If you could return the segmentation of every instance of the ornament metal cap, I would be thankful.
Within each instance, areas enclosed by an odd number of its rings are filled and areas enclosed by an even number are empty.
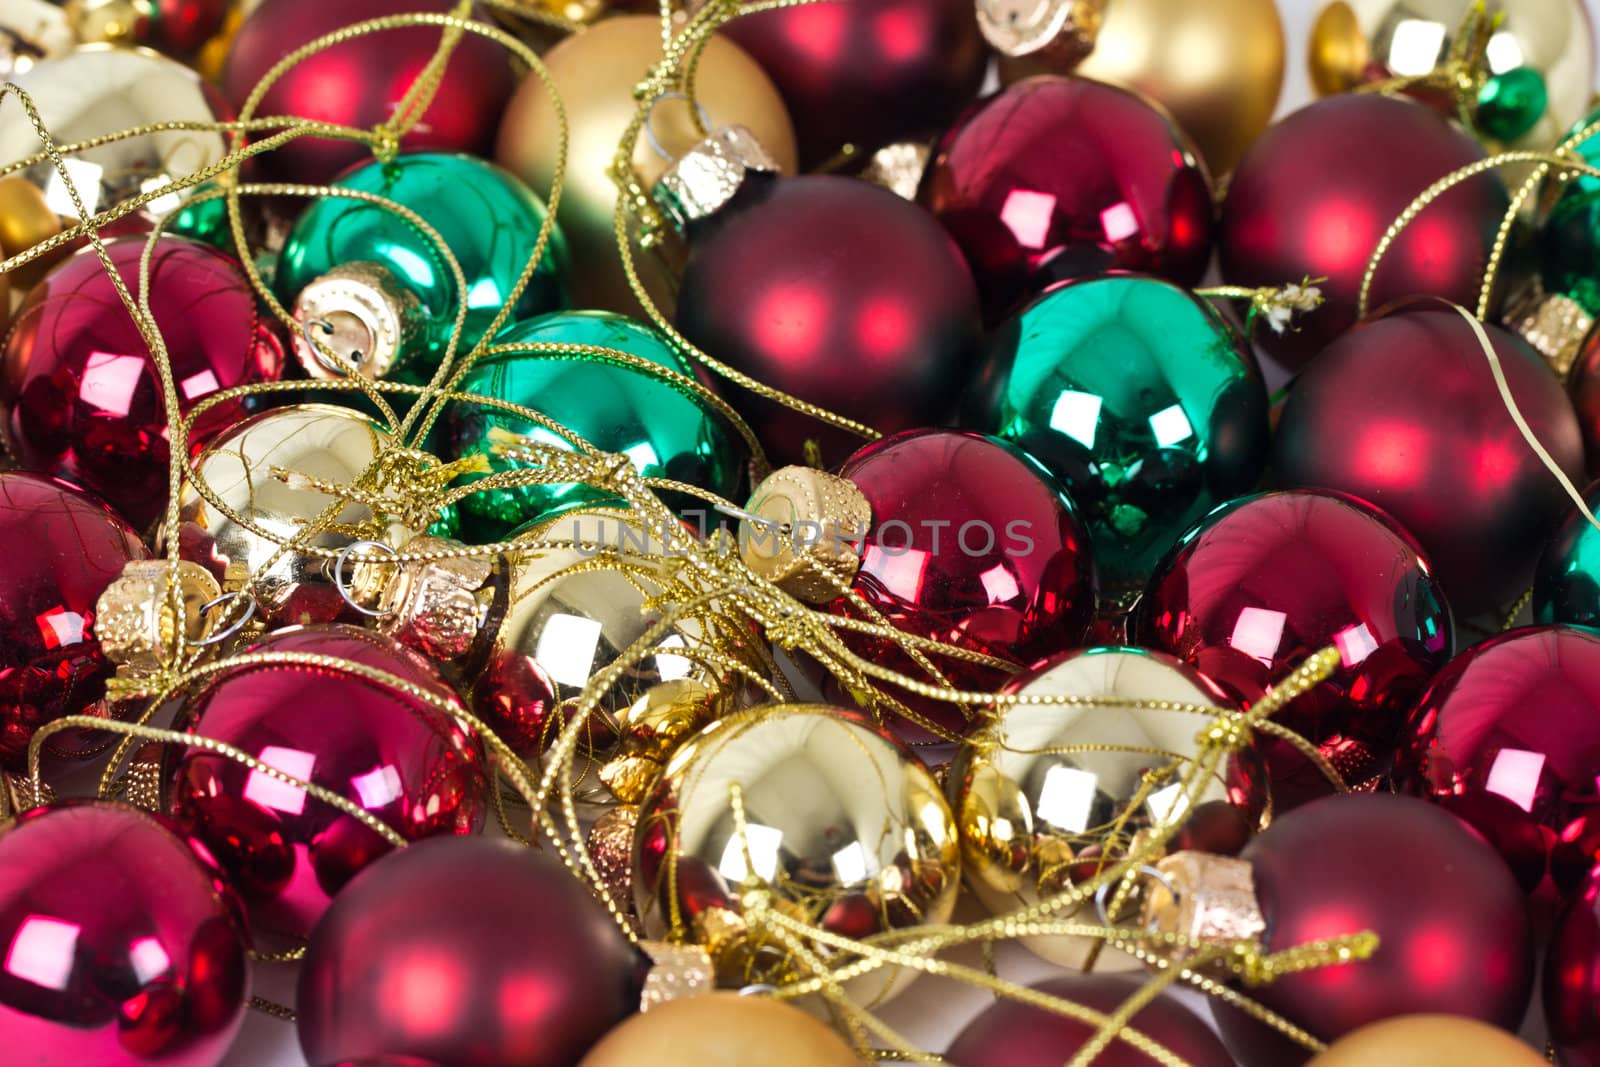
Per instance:
[[[780,167],[750,130],[743,126],[731,125],[714,131],[670,165],[653,186],[652,195],[658,205],[680,230],[717,212],[735,196],[752,174],[776,174]]]
[[[393,550],[381,542],[356,542],[346,550],[354,566],[347,584],[340,567],[339,589],[353,607],[380,621],[378,628],[405,644],[434,658],[448,660],[467,654],[479,634],[483,609],[477,594],[489,579],[495,564],[482,556],[454,556],[405,567],[392,563]],[[407,552],[450,551],[461,547],[457,542],[428,535],[416,535],[402,545]],[[379,553],[354,553],[353,549],[380,547]]]
[[[882,187],[907,200],[914,201],[932,154],[931,144],[909,141],[892,143],[881,148],[873,154],[859,175],[862,179]]]
[[[1005,56],[1013,58],[1038,57],[1063,70],[1073,68],[1092,52],[1102,21],[1106,0],[977,0],[976,11],[979,28],[990,45]]]
[[[1167,881],[1156,880],[1144,896],[1143,920],[1148,928],[1209,943],[1258,940],[1267,926],[1257,898],[1251,864],[1231,857],[1193,851],[1180,851],[1164,857],[1154,867]],[[1193,953],[1180,945],[1169,950],[1175,959],[1182,960]]]
[[[296,299],[293,314],[302,331],[293,338],[296,357],[312,378],[331,379],[347,377],[347,369],[333,364],[312,341],[312,330],[320,330],[325,346],[348,359],[361,375],[370,379],[380,379],[405,356],[421,331],[425,320],[419,299],[382,264],[361,261],[340,265],[307,284]]]
[[[96,605],[96,632],[105,656],[130,671],[154,671],[168,665],[176,650],[178,619],[174,618],[167,592],[173,564],[167,559],[131,560],[102,593]],[[220,595],[219,585],[209,572],[195,562],[181,561],[176,564],[183,608],[183,637],[192,646],[208,637],[215,617],[205,611]]]
[[[859,488],[849,480],[807,467],[791,466],[777,470],[756,487],[739,528],[740,558],[757,574],[799,598],[814,603],[826,603],[836,599],[853,578],[860,565],[859,542],[866,534],[872,517],[870,506]]]
[[[1593,329],[1596,321],[1577,301],[1563,294],[1548,294],[1536,285],[1516,300],[1506,314],[1505,324],[1537,350],[1557,375],[1565,378],[1576,361]]]

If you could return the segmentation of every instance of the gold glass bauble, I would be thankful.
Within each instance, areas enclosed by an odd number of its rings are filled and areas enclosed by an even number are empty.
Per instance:
[[[194,464],[210,494],[250,525],[236,522],[187,482],[180,493],[180,516],[215,541],[214,557],[226,567],[224,587],[233,591],[255,576],[254,592],[264,616],[283,622],[323,621],[329,607],[341,604],[325,557],[279,550],[281,545],[335,503],[333,496],[284,481],[273,469],[339,485],[353,485],[391,439],[371,419],[351,409],[323,404],[302,404],[272,409],[254,416],[213,440]],[[371,521],[371,510],[364,504],[348,503],[333,520],[341,525]],[[325,531],[308,540],[311,545],[337,551],[352,542],[350,535]]]
[[[1199,753],[1197,739],[1210,721],[1203,715],[1116,705],[1015,705],[1002,709],[996,723],[970,740],[952,766],[948,781],[960,830],[967,883],[995,915],[1016,911],[1067,889],[1127,855],[1135,833],[1185,821],[1182,780]],[[1216,686],[1172,658],[1137,648],[1096,648],[1067,653],[1044,662],[1013,681],[1007,693],[1232,707]],[[1061,934],[1023,938],[1023,944],[1040,957],[1068,967],[1105,970],[1132,969],[1138,961],[1093,939]],[[1231,799],[1228,787],[1220,773],[1205,783],[1197,802]],[[1099,922],[1091,906],[1057,912],[1056,919]]]
[[[543,57],[567,115],[569,136],[568,157],[557,219],[572,251],[574,306],[631,313],[639,306],[627,284],[616,248],[613,218],[619,190],[609,173],[622,135],[640,105],[632,93],[645,71],[662,57],[660,20],[654,15],[626,15],[606,19],[561,41]],[[741,125],[749,129],[785,173],[793,173],[797,162],[793,129],[776,88],[754,60],[730,40],[714,34],[701,52],[694,83],[698,103],[715,127]],[[528,77],[510,100],[500,128],[496,159],[543,196],[548,194],[556,166],[560,132],[553,101],[541,78]],[[702,138],[688,102],[674,98],[659,101],[649,124],[664,152],[676,159]],[[635,250],[635,262],[653,298],[670,315],[672,300],[669,273],[655,255]],[[641,134],[631,163],[647,191],[670,163]]]
[[[578,1067],[729,1067],[744,1067],[763,1062],[776,1062],[788,1067],[859,1067],[861,1061],[837,1032],[803,1011],[770,998],[722,992],[674,999],[632,1017],[606,1035],[580,1062]]]
[[[825,705],[772,705],[736,712],[710,725],[675,752],[641,809],[636,835],[635,900],[640,917],[652,935],[691,936],[716,958],[721,984],[780,983],[801,971],[785,949],[744,922],[744,896],[758,884],[775,910],[833,933],[858,939],[895,928],[944,923],[953,910],[959,886],[960,854],[953,818],[932,775],[919,760],[862,716]],[[913,976],[887,967],[856,980],[845,991],[861,1005],[881,1004]],[[814,944],[811,949],[830,963],[842,961],[837,951]]]
[[[1110,0],[1090,54],[1075,69],[1078,74],[1139,91],[1164,106],[1197,144],[1213,175],[1219,177],[1231,171],[1251,143],[1271,121],[1283,82],[1286,46],[1283,26],[1274,0]],[[1029,75],[1056,71],[1044,59],[1001,59],[1001,79],[1008,83]]]
[[[1383,1020],[1352,1032],[1309,1061],[1305,1067],[1544,1067],[1546,1060],[1542,1055],[1510,1033],[1478,1020],[1452,1015],[1412,1015]]]
[[[1471,7],[1462,0],[1335,0],[1323,7],[1314,25],[1309,46],[1310,74],[1316,90],[1323,95],[1347,91],[1368,80],[1425,75],[1446,59]],[[1490,75],[1501,75],[1518,68],[1530,68],[1543,77],[1546,99],[1545,113],[1514,145],[1544,150],[1559,141],[1588,111],[1595,57],[1595,41],[1582,0],[1487,0],[1487,16],[1503,19],[1488,43],[1486,57]]]
[[[44,58],[70,50],[77,42],[66,10],[45,0],[4,0],[0,5],[0,80],[14,80]]]

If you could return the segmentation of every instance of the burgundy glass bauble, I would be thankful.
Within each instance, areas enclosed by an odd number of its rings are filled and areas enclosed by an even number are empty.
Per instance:
[[[94,631],[97,599],[130,561],[149,557],[133,529],[99,500],[63,482],[36,474],[0,471],[0,642],[0,768],[17,774],[26,770],[28,745],[37,727],[66,715],[97,714],[114,666],[104,657]],[[46,753],[66,754],[61,745],[69,739],[58,733],[45,747]]]
[[[225,670],[187,700],[180,715],[189,732],[234,746],[275,769],[334,792],[367,811],[408,839],[473,833],[481,827],[487,804],[487,773],[478,740],[458,719],[405,692],[337,669],[260,665]],[[345,883],[392,847],[365,824],[296,788],[202,747],[193,745],[179,756],[168,793],[174,817],[215,855],[244,899],[256,928],[303,939]],[[250,652],[316,654],[380,670],[458,706],[458,699],[428,662],[383,635],[348,625],[280,629],[249,648]]]
[[[1138,607],[1132,630],[1136,643],[1179,656],[1248,706],[1313,653],[1332,645],[1340,651],[1341,664],[1331,677],[1282,709],[1274,719],[1312,742],[1351,785],[1366,782],[1386,770],[1398,731],[1411,704],[1453,649],[1453,623],[1438,585],[1412,540],[1381,513],[1347,497],[1315,492],[1281,492],[1244,498],[1217,509],[1181,540],[1156,569]],[[1279,811],[1331,791],[1327,779],[1293,745],[1260,734],[1256,739]],[[1248,766],[1240,760],[1234,773],[1248,774]]]
[[[1114,269],[1149,272],[1188,287],[1198,284],[1210,260],[1214,227],[1211,185],[1202,162],[1171,118],[1134,93],[1089,79],[1046,76],[1022,80],[972,106],[940,140],[919,192],[919,200],[934,212],[963,249],[977,279],[987,319],[992,325],[1053,282]]]
[[[1061,1067],[1092,1039],[1099,1027],[1039,1007],[1012,1000],[998,998],[962,1030],[945,1054],[945,1060],[954,1067]],[[1234,1067],[1234,1062],[1223,1045],[1204,1022],[1172,998],[1161,995],[1134,1015],[1130,1025],[1191,1067]],[[1145,979],[1127,974],[1069,974],[1034,984],[1031,989],[1109,1015],[1143,987]],[[1093,1060],[1096,1067],[1156,1067],[1157,1061],[1119,1038]]]
[[[954,410],[980,350],[981,326],[973,281],[954,244],[926,212],[879,187],[848,177],[811,176],[770,181],[747,198],[739,198],[691,235],[690,254],[678,296],[676,324],[685,337],[712,356],[772,388],[889,433],[938,422]],[[776,464],[806,462],[806,439],[820,442],[825,465],[837,464],[861,443],[859,437],[730,385],[725,394],[753,427]]]
[[[1600,872],[1586,881],[1581,892],[1575,895],[1551,935],[1543,970],[1542,993],[1545,1021],[1560,1067],[1600,1067]]]
[[[839,471],[858,486],[871,508],[871,525],[861,545],[861,563],[852,587],[893,626],[904,632],[1025,665],[1080,644],[1095,609],[1095,576],[1086,532],[1070,499],[1042,467],[999,439],[959,431],[925,430],[900,434],[861,449]],[[853,634],[846,638],[864,656],[914,677],[926,677],[898,647],[887,641]],[[958,688],[993,691],[1006,679],[991,669],[944,659],[935,661]],[[957,734],[971,728],[956,705],[923,701],[916,709]],[[890,724],[905,739],[923,742],[928,735],[907,722]],[[847,615],[853,610],[843,598],[831,610]]]
[[[606,1032],[638,1008],[642,961],[604,909],[555,857],[501,839],[432,839],[407,848],[364,871],[336,900],[312,936],[298,984],[298,1034],[302,1050],[312,1067],[351,1061],[412,1062],[411,1058],[460,1067],[571,1067]]]
[[[1423,305],[1368,321],[1331,344],[1296,382],[1282,413],[1274,443],[1275,480],[1284,487],[1312,487],[1346,492],[1381,508],[1415,536],[1434,566],[1454,608],[1465,618],[1505,605],[1530,586],[1541,549],[1569,510],[1570,499],[1520,433],[1497,389],[1492,371],[1470,324],[1454,310],[1429,310]],[[1575,484],[1583,482],[1583,446],[1576,418],[1560,384],[1525,341],[1498,326],[1485,326],[1520,412],[1545,448]]]
[[[93,251],[84,249],[53,271],[28,294],[6,341],[0,380],[0,402],[9,407],[9,434],[23,467],[63,476],[100,494],[140,529],[165,511],[168,493],[169,424],[154,357]],[[210,394],[239,385],[278,379],[285,354],[275,325],[260,315],[251,286],[238,262],[213,248],[178,237],[162,237],[150,260],[150,308],[168,353],[181,409],[186,412]],[[243,398],[214,405],[196,422],[190,444],[196,449],[252,409]],[[147,241],[142,236],[107,241],[108,254],[131,293],[138,294],[140,263]]]
[[[1525,889],[1536,889],[1548,869],[1562,891],[1577,889],[1597,857],[1596,842],[1587,840],[1600,815],[1600,633],[1564,626],[1543,626],[1496,635],[1463,651],[1441,670],[1410,715],[1393,778],[1398,788],[1433,799],[1480,831],[1500,852]]]
[[[442,27],[418,26],[369,33],[329,47],[301,61],[271,85],[255,111],[257,117],[290,115],[307,120],[371,129],[387,121],[439,49]],[[370,19],[410,13],[449,14],[457,7],[455,0],[262,0],[235,35],[222,77],[223,92],[235,107],[241,107],[264,75],[287,55],[325,35]],[[500,116],[516,82],[508,51],[481,35],[465,32],[455,48],[424,114],[401,141],[403,151],[458,151],[491,158]],[[257,158],[262,169],[285,181],[324,183],[349,166],[372,156],[369,148],[357,142],[305,136]]]
[[[78,801],[31,812],[0,835],[0,1035],[5,1063],[69,1067],[94,1064],[104,1067],[214,1067],[222,1061],[243,1019],[250,983],[249,958],[235,903],[214,869],[155,817],[122,804]]]
[[[1409,1014],[1462,1015],[1516,1031],[1533,989],[1534,943],[1524,895],[1493,849],[1453,816],[1420,800],[1379,793],[1330,796],[1278,819],[1243,850],[1240,858],[1251,863],[1257,899],[1266,924],[1265,947],[1275,953],[1307,942],[1370,931],[1379,937],[1377,948],[1368,959],[1304,970],[1248,990],[1249,995],[1327,1043],[1370,1023]],[[1218,1010],[1217,1020],[1242,1067],[1292,1067],[1311,1055],[1237,1012]]]
[[[980,88],[988,56],[971,3],[960,0],[825,0],[817,3],[751,14],[729,21],[722,31],[750,54],[776,83],[795,126],[802,169],[815,169],[849,145],[865,156],[890,141],[926,138],[949,122]]]
[[[1355,322],[1361,280],[1376,246],[1394,221],[1432,182],[1485,157],[1481,146],[1452,122],[1425,106],[1403,98],[1372,93],[1335,95],[1304,107],[1273,125],[1254,143],[1232,175],[1222,210],[1219,246],[1224,280],[1243,286],[1281,286],[1315,278],[1325,300],[1321,307],[1295,316],[1296,329],[1278,335],[1264,331],[1257,339],[1286,366],[1299,367]],[[1475,305],[1483,271],[1508,199],[1502,180],[1492,171],[1471,178],[1442,195],[1411,223],[1387,253],[1374,281],[1369,306],[1373,310],[1408,295],[1437,295],[1469,307]]]

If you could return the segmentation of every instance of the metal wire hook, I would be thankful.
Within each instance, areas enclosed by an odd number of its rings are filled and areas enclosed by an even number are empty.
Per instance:
[[[301,329],[313,358],[323,367],[337,374],[348,375],[350,369],[331,361],[329,356],[323,352],[324,346],[311,335],[311,327],[316,326],[329,336],[335,333],[334,323],[321,319],[313,319],[302,322]],[[355,349],[350,354],[351,363],[358,366],[363,355],[361,349]]]
[[[242,616],[227,627],[191,644],[196,647],[206,647],[218,644],[241,632],[257,612],[258,604],[254,596],[244,589],[216,597],[201,605],[198,610],[199,614],[203,615],[226,603],[242,600],[248,605]]]
[[[1108,914],[1107,901],[1110,891],[1115,883],[1107,882],[1099,887],[1094,897],[1096,910],[1102,926],[1109,928],[1114,925]],[[1180,896],[1173,882],[1160,870],[1150,865],[1141,865],[1138,870],[1139,874],[1150,878],[1161,885],[1176,899]]]
[[[690,103],[694,106],[701,127],[709,133],[713,128],[709,114],[699,101],[691,99],[686,93],[676,91],[659,94],[652,99],[646,114],[643,131],[648,144],[661,158],[669,163],[675,162],[676,158],[665,150],[653,130],[653,117],[657,106],[664,100],[677,99]]]
[[[335,558],[333,564],[333,581],[340,596],[350,607],[364,615],[374,618],[382,618],[392,614],[392,610],[377,610],[368,608],[356,601],[348,586],[345,573],[345,564],[356,549],[368,547],[377,549],[393,558],[399,555],[398,551],[385,543],[369,540],[357,540],[344,547]]]

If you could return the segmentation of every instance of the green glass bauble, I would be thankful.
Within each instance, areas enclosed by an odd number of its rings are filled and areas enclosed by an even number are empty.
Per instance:
[[[335,267],[361,262],[379,264],[420,299],[425,322],[418,337],[409,341],[383,377],[416,383],[428,381],[442,358],[462,298],[468,308],[457,351],[463,355],[479,341],[502,307],[533,253],[546,210],[541,200],[515,177],[495,165],[461,154],[417,153],[359,167],[336,182],[336,186],[380,195],[414,212],[439,234],[458,262],[466,280],[466,292],[459,294],[447,262],[427,234],[398,213],[376,205],[339,197],[324,197],[313,204],[293,226],[279,259],[274,288],[287,307],[306,285]],[[565,243],[556,229],[534,275],[513,309],[512,322],[567,307],[569,263]]]
[[[1534,623],[1578,625],[1600,629],[1600,532],[1574,508],[1546,548],[1535,572],[1532,607]],[[1600,484],[1585,492],[1585,500],[1590,510],[1600,513]]]
[[[458,391],[513,402],[540,411],[602,451],[628,456],[641,475],[679,480],[733,498],[739,487],[745,463],[744,448],[733,430],[690,389],[642,369],[596,355],[501,354],[479,361]],[[597,346],[613,349],[693,378],[692,368],[654,329],[608,311],[558,312],[509,326],[494,343],[540,343]],[[616,502],[585,484],[558,484],[505,488],[474,493],[460,502],[465,539],[477,544],[501,539],[517,527],[574,508]],[[451,460],[477,454],[488,455],[494,472],[527,465],[491,455],[490,431],[500,429],[546,444],[569,447],[566,441],[543,427],[504,412],[477,405],[457,403],[448,412],[439,431],[438,449]],[[706,510],[703,500],[674,501],[669,494],[669,504]]]
[[[1477,127],[1496,140],[1508,143],[1515,141],[1532,131],[1547,111],[1548,93],[1544,76],[1534,67],[1520,66],[1490,77],[1484,84],[1478,95],[1475,119]]]
[[[1538,231],[1537,252],[1542,280],[1547,291],[1566,295],[1577,301],[1591,316],[1600,315],[1600,180],[1581,175],[1550,194],[1553,200]],[[1600,133],[1577,143],[1576,151],[1589,165],[1600,165]],[[1572,133],[1600,120],[1600,109],[1585,116]],[[1547,189],[1558,189],[1550,178]]]
[[[969,425],[1018,444],[1058,476],[1090,521],[1097,565],[1109,585],[1125,587],[1144,579],[1159,558],[1187,528],[1218,503],[1253,489],[1265,463],[1268,441],[1267,403],[1262,379],[1240,336],[1203,300],[1167,282],[1143,276],[1114,275],[1069,282],[1051,289],[995,331],[988,363],[969,415]]]

